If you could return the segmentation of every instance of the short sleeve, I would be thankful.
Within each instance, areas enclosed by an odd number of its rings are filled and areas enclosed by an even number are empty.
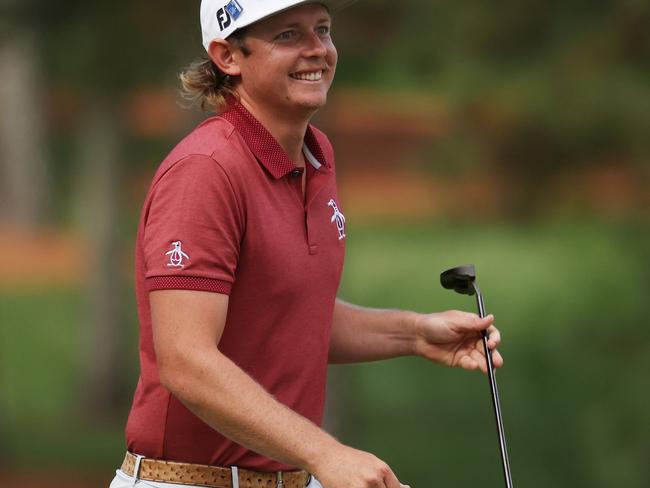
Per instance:
[[[235,193],[224,169],[211,157],[194,154],[176,162],[154,183],[150,193],[143,231],[143,247],[147,290],[168,289],[188,289],[229,294],[235,277],[243,231],[243,220]]]

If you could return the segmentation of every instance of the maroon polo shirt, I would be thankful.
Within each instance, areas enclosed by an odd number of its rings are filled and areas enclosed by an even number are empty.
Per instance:
[[[306,133],[307,180],[304,198],[299,170],[267,130],[242,105],[234,103],[228,111],[205,121],[175,147],[156,172],[142,211],[136,246],[136,289],[140,327],[140,355],[141,371],[126,429],[127,448],[134,453],[158,459],[224,466],[233,465],[263,471],[295,469],[246,449],[218,433],[186,409],[180,401],[160,384],[153,342],[148,292],[161,289],[187,289],[229,294],[228,319],[218,348],[281,402],[320,426],[322,419],[330,329],[344,259],[345,229],[336,189],[333,150],[325,135],[310,125]]]

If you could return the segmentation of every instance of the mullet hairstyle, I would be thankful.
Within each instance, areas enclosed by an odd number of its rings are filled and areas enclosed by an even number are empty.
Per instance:
[[[179,74],[181,85],[180,95],[183,101],[182,105],[187,108],[197,107],[206,112],[219,112],[225,109],[229,98],[236,97],[234,88],[240,77],[232,77],[222,72],[209,57],[204,57],[194,61]],[[242,52],[244,56],[248,56],[252,53],[245,44],[246,28],[235,31],[226,39]]]

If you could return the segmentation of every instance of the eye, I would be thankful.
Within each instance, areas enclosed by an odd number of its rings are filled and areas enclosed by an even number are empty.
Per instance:
[[[275,40],[282,41],[289,41],[295,38],[296,34],[297,33],[293,30],[289,30],[282,32],[276,36]]]
[[[322,25],[316,28],[316,33],[320,36],[326,36],[330,34],[330,27],[327,25]]]

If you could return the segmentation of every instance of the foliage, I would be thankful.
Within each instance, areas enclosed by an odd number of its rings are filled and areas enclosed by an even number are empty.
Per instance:
[[[474,262],[489,311],[494,312],[504,337],[502,349],[506,362],[498,377],[514,482],[534,488],[543,486],[648,487],[647,446],[650,422],[645,374],[649,367],[650,347],[643,308],[650,285],[647,263],[650,235],[637,225],[555,223],[515,227],[437,225],[364,228],[348,223],[348,252],[341,297],[363,305],[432,311],[453,308],[474,310],[472,299],[443,290],[438,283],[439,271],[461,263]],[[488,482],[496,487],[501,483],[497,443],[486,381],[480,374],[439,368],[413,357],[379,363],[332,367],[341,406],[338,436],[355,446],[372,451],[390,463],[402,479],[416,486],[471,486]],[[123,426],[137,369],[135,323],[123,323],[129,371],[122,371],[130,388],[113,423],[99,426],[84,422],[85,413],[77,411],[83,365],[79,363],[85,326],[76,290],[0,296],[3,314],[0,344],[4,459],[14,466],[39,464],[78,467],[80,458],[86,469],[113,470],[123,451]]]
[[[456,308],[475,311],[474,300],[442,290],[437,279],[440,271],[462,263],[474,262],[489,312],[494,312],[504,338],[501,350],[507,362],[499,374],[500,393],[514,481],[518,485],[533,487],[551,486],[640,487],[649,485],[646,463],[650,417],[646,408],[649,396],[644,372],[649,368],[650,341],[645,330],[644,303],[650,288],[650,276],[624,229],[606,225],[580,226],[564,223],[517,228],[451,227],[368,229],[349,228],[349,249],[342,296],[358,304],[432,311]],[[498,486],[502,481],[497,440],[486,379],[482,375],[437,368],[415,359],[334,368],[344,387],[345,414],[340,437],[385,458],[411,486],[475,486],[482,483]],[[648,233],[637,237],[640,246],[648,246]]]
[[[447,112],[446,132],[431,141],[420,162],[424,170],[437,172],[444,168],[477,169],[504,176],[512,193],[512,216],[521,217],[544,213],[544,198],[571,169],[602,165],[630,167],[629,179],[650,180],[650,141],[646,129],[650,124],[650,36],[646,33],[650,15],[650,3],[635,0],[590,2],[580,0],[546,2],[541,0],[507,1],[495,5],[473,0],[468,2],[414,0],[403,6],[384,0],[357,3],[335,15],[334,34],[340,53],[336,87],[354,86],[384,91],[392,94],[420,92],[436,95]],[[84,113],[96,105],[123,121],[122,109],[134,89],[165,86],[172,92],[179,69],[203,53],[198,22],[198,2],[190,6],[177,2],[118,1],[113,3],[66,0],[57,3],[33,0],[9,3],[4,23],[29,27],[39,36],[44,77],[54,92],[68,93],[79,104],[77,126],[85,124]],[[123,165],[132,168],[133,162],[124,160]],[[58,163],[51,173],[60,173]]]
[[[650,74],[650,38],[647,27],[650,16],[650,3],[637,1],[551,2],[538,0],[508,1],[495,4],[475,1],[463,2],[418,0],[399,7],[389,1],[361,2],[340,16],[335,34],[342,41],[338,83],[374,87],[392,94],[417,91],[435,94],[448,109],[447,132],[432,142],[424,166],[437,173],[441,168],[483,168],[509,179],[514,209],[524,216],[540,213],[540,202],[571,169],[607,164],[628,167],[636,178],[646,181],[650,178],[650,138],[646,137],[650,120],[650,92],[647,88]]]
[[[124,339],[123,363],[114,365],[115,374],[124,375],[121,408],[113,412],[114,420],[103,425],[96,423],[92,412],[83,409],[83,386],[88,367],[86,362],[88,338],[92,328],[86,319],[81,290],[69,289],[35,289],[12,293],[5,291],[0,295],[0,387],[0,412],[2,416],[0,423],[0,467],[5,464],[13,470],[21,469],[34,470],[34,460],[38,460],[41,469],[64,469],[82,465],[86,471],[100,469],[110,474],[124,449],[123,429],[137,375],[137,324],[124,319],[121,335]],[[132,290],[125,288],[131,308],[135,306],[132,302]]]

